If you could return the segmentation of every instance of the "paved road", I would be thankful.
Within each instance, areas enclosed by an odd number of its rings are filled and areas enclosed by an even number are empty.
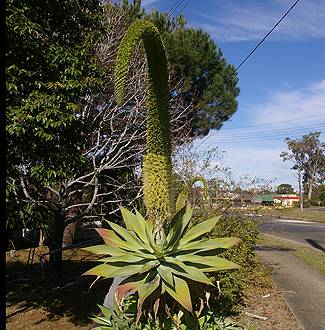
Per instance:
[[[325,223],[316,223],[304,221],[272,218],[267,221],[269,222],[263,224],[258,227],[260,231],[277,237],[291,240],[296,242],[302,244],[315,248],[321,251],[325,252]]]

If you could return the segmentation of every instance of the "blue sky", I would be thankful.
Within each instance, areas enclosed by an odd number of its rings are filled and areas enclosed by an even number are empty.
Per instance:
[[[321,138],[325,139],[325,0],[301,0],[296,6],[262,45],[241,68],[238,73],[240,92],[238,110],[229,122],[218,132],[213,132],[203,141],[198,141],[202,149],[217,145],[222,150],[226,151],[225,163],[232,168],[235,178],[247,173],[248,175],[269,178],[277,177],[276,184],[287,182],[297,187],[296,179],[288,169],[290,164],[283,163],[279,155],[287,147],[283,141],[286,136],[293,138],[315,130],[322,131]],[[184,10],[188,26],[201,28],[210,33],[218,46],[222,50],[227,61],[237,66],[250,51],[293,3],[293,0],[192,0]],[[154,8],[168,13],[177,0],[143,0],[142,4],[149,11]],[[180,7],[172,14],[177,14]]]

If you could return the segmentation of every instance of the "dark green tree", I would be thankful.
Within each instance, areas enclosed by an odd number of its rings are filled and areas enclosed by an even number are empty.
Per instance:
[[[87,95],[96,91],[102,84],[103,72],[99,69],[95,59],[92,55],[94,41],[100,28],[98,21],[101,9],[97,1],[68,0],[64,1],[24,1],[8,0],[6,8],[7,43],[6,54],[6,82],[7,86],[6,101],[6,128],[8,145],[7,162],[7,224],[15,222],[17,211],[25,213],[29,210],[48,216],[49,210],[57,225],[48,237],[49,246],[51,251],[57,250],[62,243],[64,212],[58,200],[52,197],[48,187],[60,187],[59,182],[83,171],[87,162],[80,151],[84,146],[86,133],[92,129],[80,119],[82,104]],[[51,264],[59,266],[61,255],[52,253]]]
[[[276,189],[276,192],[279,194],[292,194],[294,193],[294,189],[293,188],[290,184],[284,183],[279,185],[278,185]]]

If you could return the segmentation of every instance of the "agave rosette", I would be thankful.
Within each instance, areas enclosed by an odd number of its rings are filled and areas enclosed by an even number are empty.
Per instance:
[[[209,219],[189,229],[188,226],[193,210],[184,207],[175,215],[166,227],[167,236],[161,241],[155,239],[153,223],[145,220],[139,212],[133,213],[122,207],[121,211],[126,227],[124,228],[109,221],[110,229],[96,229],[106,244],[85,248],[85,250],[93,253],[107,256],[99,260],[101,264],[86,272],[85,275],[94,275],[107,278],[125,277],[115,291],[116,302],[120,305],[126,295],[131,292],[138,292],[138,312],[141,312],[144,301],[155,292],[162,294],[166,292],[188,311],[193,312],[188,280],[213,285],[211,281],[204,273],[239,268],[237,264],[216,255],[238,243],[241,239],[230,237],[207,239],[201,237],[212,230],[218,221],[220,216]]]

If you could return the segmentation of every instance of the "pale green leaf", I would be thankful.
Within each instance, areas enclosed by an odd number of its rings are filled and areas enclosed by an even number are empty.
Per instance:
[[[205,221],[197,225],[192,228],[185,234],[183,238],[180,239],[179,243],[179,247],[181,247],[185,244],[196,239],[201,236],[211,231],[212,229],[220,219],[220,216],[218,216]]]
[[[160,265],[157,269],[158,272],[161,277],[170,287],[174,288],[174,282],[172,273],[170,268],[166,266],[162,265]]]
[[[176,276],[173,276],[175,285],[174,287],[175,289],[174,290],[167,284],[163,282],[162,284],[164,289],[179,303],[190,312],[192,312],[192,305],[190,293],[188,285],[185,280],[182,279]]]
[[[136,211],[136,215],[124,208],[120,208],[123,218],[124,221],[127,229],[130,230],[134,231],[142,241],[143,243],[148,244],[145,228],[146,226],[146,221],[138,211]]]
[[[124,255],[126,252],[127,251],[114,247],[110,246],[106,244],[102,244],[104,245],[99,245],[82,248],[82,250],[84,250],[91,253],[98,254],[103,254],[107,255],[116,256]]]
[[[135,255],[129,254],[125,254],[125,255],[109,257],[107,257],[97,260],[101,262],[113,263],[120,262],[129,263],[133,263],[141,261],[143,261],[143,258]]]
[[[139,264],[135,265],[127,265],[123,266],[119,265],[118,266],[106,264],[102,264],[95,267],[91,269],[84,273],[84,275],[94,275],[102,277],[111,278],[118,276],[121,277],[126,276],[130,276],[138,273],[140,269],[141,269],[143,265]]]
[[[240,266],[232,262],[222,258],[215,256],[208,256],[188,255],[181,255],[176,258],[188,264],[189,263],[193,266],[194,266],[200,269],[201,271],[206,272],[217,271],[227,269],[236,269],[240,268]]]

